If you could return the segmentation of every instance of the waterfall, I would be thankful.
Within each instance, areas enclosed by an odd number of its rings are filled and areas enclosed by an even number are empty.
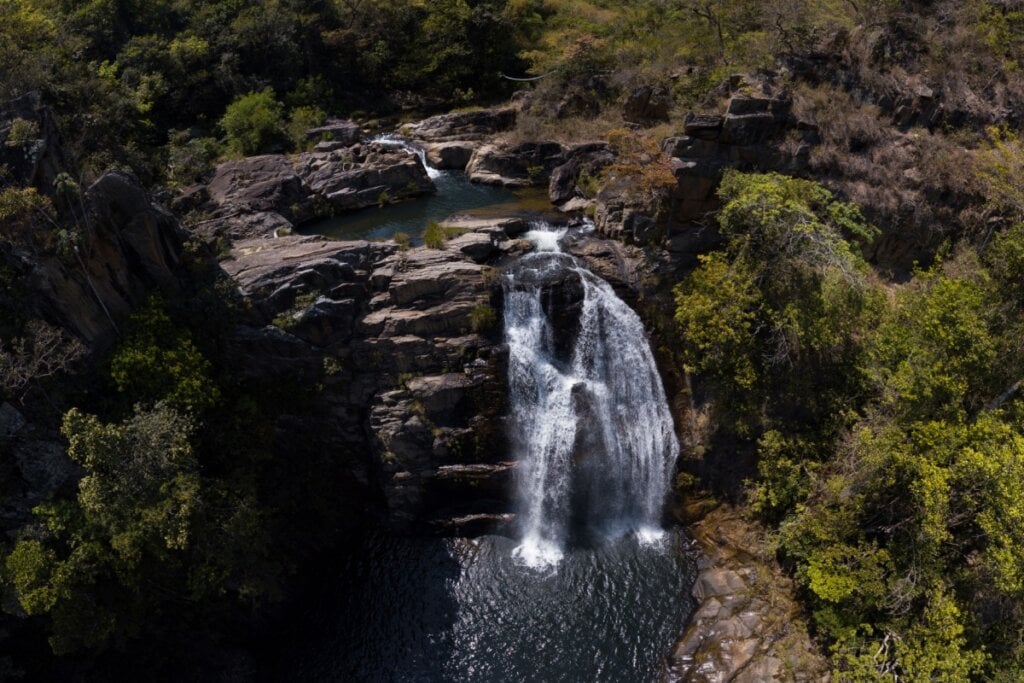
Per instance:
[[[527,235],[541,250],[522,257],[505,276],[505,334],[510,350],[510,388],[514,443],[520,463],[518,486],[522,540],[515,553],[528,566],[558,563],[571,533],[580,528],[585,535],[601,539],[635,533],[645,540],[659,536],[661,512],[678,452],[671,414],[641,320],[607,284],[558,248],[558,234],[536,227]],[[552,316],[554,291],[575,292],[565,315]]]
[[[388,146],[400,148],[417,156],[425,169],[427,174],[432,180],[444,175],[444,172],[431,166],[427,160],[425,150],[405,139],[392,134],[384,134],[371,139],[371,142],[377,143]]]

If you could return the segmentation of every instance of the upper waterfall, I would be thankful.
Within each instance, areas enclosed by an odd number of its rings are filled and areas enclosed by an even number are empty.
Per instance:
[[[426,155],[426,151],[421,147],[404,138],[390,134],[384,134],[373,138],[371,141],[381,144],[403,149],[417,156],[422,164],[429,178],[435,179],[445,174],[442,170],[435,168],[429,164]]]
[[[505,276],[505,335],[510,348],[510,388],[514,443],[521,466],[518,486],[522,540],[516,552],[530,566],[557,562],[573,528],[600,538],[634,532],[646,537],[657,534],[663,505],[678,451],[671,414],[642,322],[605,281],[595,276],[569,255],[559,252],[557,234],[537,228],[526,236],[542,250],[522,257]]]

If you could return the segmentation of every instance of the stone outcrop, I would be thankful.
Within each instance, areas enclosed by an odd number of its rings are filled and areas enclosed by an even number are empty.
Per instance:
[[[584,209],[592,204],[591,190],[580,186],[581,179],[590,178],[595,184],[601,172],[616,159],[608,143],[602,142],[578,144],[568,149],[565,154],[566,161],[552,170],[549,178],[548,193],[552,203],[567,211]]]
[[[428,143],[424,145],[427,161],[435,168],[443,170],[465,170],[476,149],[479,147],[479,143],[471,141],[457,141]]]
[[[319,126],[306,131],[306,138],[311,141],[322,142],[326,141],[339,143],[345,146],[351,146],[360,142],[362,131],[358,124],[350,120],[331,119]]]
[[[0,188],[10,181],[15,185],[36,187],[45,194],[52,193],[55,179],[64,171],[77,178],[74,165],[64,146],[61,134],[52,111],[42,104],[38,93],[30,93],[7,103],[0,110],[0,166],[5,169],[4,177],[0,177]],[[21,136],[29,135],[23,139],[14,139]]]
[[[607,184],[598,197],[595,218],[598,231],[603,235],[640,243],[659,242],[685,260],[693,261],[696,255],[715,247],[719,238],[710,216],[719,206],[716,191],[724,170],[731,168],[746,171],[774,171],[792,175],[805,175],[808,169],[811,146],[819,140],[816,126],[793,116],[791,98],[787,92],[779,90],[768,80],[735,77],[726,84],[733,94],[723,115],[688,115],[683,123],[683,134],[664,140],[663,152],[671,158],[671,169],[677,181],[664,200],[655,205],[639,198],[635,187],[627,179]],[[786,139],[792,132],[800,141],[795,145],[789,144]]]
[[[30,305],[36,315],[66,330],[93,348],[102,348],[115,337],[118,322],[155,290],[171,294],[182,290],[181,258],[184,235],[173,216],[151,203],[148,195],[131,175],[112,170],[100,177],[83,195],[88,219],[79,222],[80,240],[77,248],[66,254],[36,253],[15,249],[8,255],[9,262],[33,294]]]
[[[625,121],[642,125],[650,125],[656,123],[669,121],[670,113],[673,104],[671,92],[668,88],[658,85],[644,85],[635,89],[626,97],[623,107],[623,117]]]
[[[774,681],[823,683],[829,680],[828,665],[807,633],[805,618],[794,596],[792,581],[784,575],[765,550],[759,554],[757,549],[766,547],[755,526],[743,519],[738,512],[725,505],[715,507],[708,500],[691,500],[691,509],[709,505],[714,509],[702,512],[700,521],[690,527],[700,553],[698,564],[699,572],[692,591],[696,606],[686,631],[671,649],[662,681],[667,683],[763,683]]]
[[[196,203],[214,216],[196,226],[197,233],[209,240],[224,236],[234,239],[275,236],[289,233],[297,226],[323,216],[433,193],[436,189],[419,159],[415,154],[391,145],[373,143],[348,145],[347,141],[329,141],[318,144],[315,150],[290,157],[283,155],[264,155],[226,162],[218,166],[206,190],[208,201],[204,206],[201,196]],[[185,199],[179,196],[177,201],[180,205]],[[191,194],[201,193],[198,189],[192,189]]]
[[[484,261],[504,256],[516,242],[510,236],[526,228],[520,220],[462,223],[463,234],[448,241],[443,249],[416,248],[402,251],[392,242],[336,242],[317,237],[286,236],[275,240],[254,239],[237,241],[223,267],[251,303],[256,316],[233,340],[243,367],[261,377],[305,377],[324,386],[319,401],[332,419],[296,423],[320,442],[345,444],[347,450],[362,454],[363,477],[382,493],[385,519],[392,528],[452,534],[507,528],[513,518],[508,495],[514,464],[506,461],[504,414],[507,350],[500,342],[500,288]]]
[[[495,144],[486,144],[476,150],[467,165],[466,173],[473,182],[511,187],[527,187],[546,183],[554,169],[566,162],[565,150],[558,142],[531,142],[510,146]]]
[[[399,129],[402,135],[421,141],[430,142],[451,141],[455,140],[466,141],[481,140],[492,136],[496,133],[511,129],[516,123],[518,109],[514,104],[499,107],[462,112],[454,112],[431,117],[418,122],[404,125]]]

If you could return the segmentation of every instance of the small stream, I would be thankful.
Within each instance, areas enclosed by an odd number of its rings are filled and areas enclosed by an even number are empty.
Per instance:
[[[427,166],[422,152],[399,138],[383,136],[374,141],[405,148],[419,156],[437,190],[436,194],[416,199],[351,212],[308,225],[299,230],[303,234],[321,234],[337,240],[386,240],[401,232],[410,236],[413,245],[422,244],[422,232],[429,223],[442,221],[455,216],[482,218],[494,217],[563,218],[552,208],[545,188],[510,188],[472,183],[463,172],[441,171]]]

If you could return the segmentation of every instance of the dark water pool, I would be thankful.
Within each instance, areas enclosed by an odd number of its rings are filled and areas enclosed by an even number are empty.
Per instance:
[[[418,243],[424,229],[431,221],[441,221],[455,215],[480,217],[541,216],[554,213],[544,188],[515,189],[471,183],[462,173],[444,173],[432,178],[438,190],[435,195],[379,207],[373,207],[349,213],[306,226],[300,231],[304,234],[322,234],[334,239],[351,240],[357,239],[378,240],[390,239],[395,233],[404,232],[410,235],[414,244]]]
[[[322,593],[294,617],[286,635],[270,649],[268,667],[277,680],[463,682],[522,681],[656,681],[664,659],[693,607],[689,593],[695,575],[693,557],[683,534],[671,530],[653,544],[644,544],[629,536],[596,548],[569,549],[558,566],[532,570],[516,563],[512,554],[515,541],[491,535],[476,539],[366,538],[323,579]]]

